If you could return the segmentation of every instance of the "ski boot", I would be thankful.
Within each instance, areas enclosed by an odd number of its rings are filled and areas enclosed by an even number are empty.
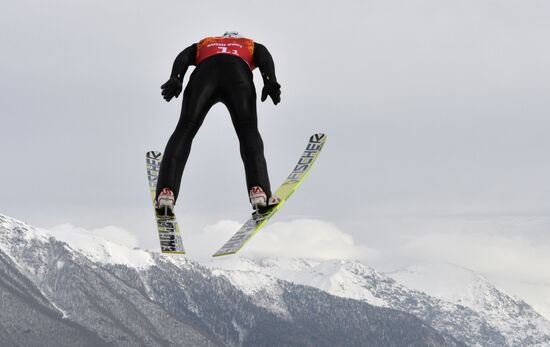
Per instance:
[[[273,195],[268,199],[267,195],[263,189],[259,186],[255,186],[250,189],[249,194],[249,198],[251,203],[254,210],[254,214],[260,213],[264,213],[268,211],[275,206],[280,202],[279,198]]]
[[[164,188],[160,193],[157,198],[156,203],[156,213],[160,216],[171,217],[174,215],[173,212],[175,201],[174,193],[168,188]]]

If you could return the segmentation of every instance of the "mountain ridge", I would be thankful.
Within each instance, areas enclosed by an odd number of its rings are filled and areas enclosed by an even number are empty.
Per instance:
[[[284,346],[292,345],[307,346],[332,346],[336,345],[357,346],[381,345],[404,346],[464,346],[461,342],[450,336],[439,333],[417,317],[391,308],[380,308],[356,300],[338,297],[312,287],[297,285],[284,280],[278,283],[280,301],[276,304],[287,309],[282,315],[258,304],[224,277],[214,275],[210,269],[183,257],[166,256],[138,249],[120,249],[109,241],[99,240],[97,244],[83,251],[57,239],[45,230],[38,229],[0,214],[0,254],[11,260],[7,271],[18,271],[43,294],[46,303],[54,309],[59,319],[75,324],[90,332],[104,344],[123,346]]]
[[[261,281],[268,282],[269,276],[322,289],[334,295],[363,301],[379,307],[389,307],[410,313],[424,320],[439,332],[451,335],[460,340],[472,345],[493,346],[538,345],[542,346],[550,344],[550,323],[522,300],[510,296],[496,288],[480,275],[468,270],[463,270],[459,267],[449,265],[445,267],[446,275],[438,281],[455,279],[456,283],[450,282],[450,287],[460,282],[466,288],[472,283],[485,290],[479,290],[476,295],[471,295],[465,302],[431,292],[421,287],[407,286],[405,281],[396,281],[394,277],[399,278],[397,273],[389,274],[380,273],[358,261],[344,260],[329,260],[260,258],[258,259],[234,258],[219,262],[209,262],[205,265],[212,267],[217,275],[226,276],[235,286],[240,287],[251,296],[255,296],[252,283],[258,281],[258,273],[262,274]],[[470,283],[464,282],[464,272],[468,273],[477,281]],[[472,305],[474,298],[486,305]]]

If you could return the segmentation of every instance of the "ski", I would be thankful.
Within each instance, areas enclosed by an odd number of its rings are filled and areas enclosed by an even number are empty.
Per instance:
[[[311,136],[304,151],[297,164],[284,182],[273,194],[280,198],[280,202],[272,208],[266,211],[253,213],[251,218],[213,255],[215,257],[228,255],[237,253],[269,220],[285,203],[293,193],[301,184],[311,169],[314,163],[318,157],[326,141],[327,137],[325,134],[319,133]]]
[[[161,252],[171,254],[185,254],[178,223],[175,214],[171,216],[166,216],[157,214],[156,209],[154,209],[156,222],[160,241]],[[156,199],[156,191],[159,171],[162,158],[162,153],[155,151],[150,151],[146,153],[146,162],[148,179],[150,192],[154,208]]]

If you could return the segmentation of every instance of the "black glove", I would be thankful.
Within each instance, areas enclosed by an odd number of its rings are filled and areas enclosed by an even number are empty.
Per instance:
[[[170,78],[168,81],[161,86],[163,96],[166,101],[170,101],[173,97],[178,97],[182,90],[182,83],[176,78]]]
[[[266,83],[263,88],[262,90],[261,101],[264,102],[269,94],[274,104],[277,105],[280,101],[281,90],[279,89],[281,88],[280,84],[275,81],[271,81],[267,83]]]

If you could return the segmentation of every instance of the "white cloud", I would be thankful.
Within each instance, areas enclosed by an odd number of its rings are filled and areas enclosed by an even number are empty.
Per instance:
[[[465,233],[446,233],[418,235],[413,238],[406,244],[399,249],[403,256],[425,260],[442,260],[460,264],[466,267],[475,269],[479,272],[502,276],[508,276],[513,273],[518,280],[543,280],[550,281],[550,247],[545,244],[535,244],[522,235],[515,235],[507,236],[492,234]]]
[[[276,256],[301,257],[320,259],[361,259],[365,260],[377,257],[378,253],[374,250],[361,245],[357,244],[351,235],[341,230],[334,224],[320,220],[314,219],[300,219],[288,222],[278,222],[266,227],[262,234],[258,235],[255,241],[254,247],[250,247],[250,253],[261,255]]]
[[[294,221],[273,223],[260,231],[240,253],[244,255],[259,256],[298,257],[318,259],[356,259],[369,260],[378,256],[378,252],[356,243],[352,236],[344,232],[331,223],[315,219],[299,219]],[[222,220],[215,224],[206,227],[203,232],[195,235],[189,235],[186,243],[189,247],[189,255],[194,258],[201,258],[208,257],[212,254],[237,231],[241,224],[237,222],[228,220]]]
[[[51,234],[58,240],[66,242],[71,248],[79,251],[87,256],[90,260],[103,263],[120,264],[132,267],[146,267],[154,263],[151,256],[147,251],[135,249],[138,245],[136,237],[131,233],[121,228],[114,226],[110,226],[89,230],[66,223],[48,229]]]
[[[486,276],[503,289],[511,294],[517,295],[533,306],[540,313],[550,319],[550,245],[543,242],[537,243],[520,234],[503,235],[495,233],[485,233],[466,231],[456,232],[431,232],[424,234],[414,234],[404,243],[391,250],[397,257],[391,261],[407,264],[442,262],[449,262],[469,268]]]
[[[57,238],[80,248],[80,242],[89,239],[104,239],[123,246],[130,248],[138,247],[138,242],[136,236],[125,229],[115,226],[107,226],[88,230],[84,228],[75,226],[69,223],[65,223],[49,228],[48,228]]]
[[[196,232],[185,234],[183,236],[184,242],[184,246],[186,250],[186,255],[190,258],[196,260],[203,260],[210,259],[213,253],[227,241],[240,227],[242,223],[230,220],[221,220],[214,224],[208,225],[200,232]]]

